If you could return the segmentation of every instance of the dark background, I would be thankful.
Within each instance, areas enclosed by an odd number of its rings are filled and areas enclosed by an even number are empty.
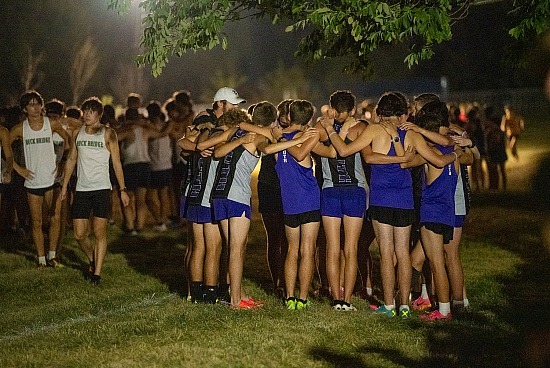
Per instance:
[[[512,21],[507,14],[511,7],[511,1],[500,1],[480,6],[471,6],[468,18],[458,21],[453,27],[453,40],[435,47],[435,57],[409,70],[403,61],[407,51],[406,46],[398,44],[385,47],[374,53],[374,82],[365,84],[359,77],[342,73],[342,60],[326,61],[311,65],[293,56],[301,34],[284,32],[284,25],[273,25],[267,20],[248,19],[228,26],[229,46],[225,51],[218,48],[208,52],[189,53],[180,58],[171,58],[161,77],[153,78],[147,69],[145,73],[149,88],[144,94],[145,99],[166,99],[173,91],[185,88],[189,90],[196,101],[204,100],[216,71],[226,74],[233,72],[247,77],[238,90],[252,100],[259,100],[263,98],[259,85],[268,73],[280,65],[287,69],[296,66],[301,69],[317,96],[328,96],[334,89],[341,88],[364,90],[366,86],[383,86],[387,83],[398,85],[400,80],[409,83],[437,83],[442,76],[447,77],[449,89],[453,91],[526,87],[538,87],[542,83],[539,74],[532,70],[525,71],[514,64],[516,60],[509,55],[513,40],[507,33]],[[136,1],[128,15],[121,16],[107,8],[107,1],[71,0],[0,0],[0,104],[15,103],[23,89],[20,75],[29,46],[35,55],[43,51],[43,62],[38,67],[43,79],[37,89],[48,99],[55,97],[68,101],[72,97],[68,75],[73,55],[87,37],[91,36],[101,55],[101,63],[83,95],[114,95],[112,86],[120,63],[129,64],[138,53],[137,40],[140,35],[140,22]],[[115,96],[115,103],[123,103],[120,99]]]

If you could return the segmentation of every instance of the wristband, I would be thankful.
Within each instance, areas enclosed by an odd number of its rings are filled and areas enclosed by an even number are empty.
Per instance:
[[[466,137],[468,133],[466,132],[468,131],[463,131],[461,134],[462,137]]]
[[[118,191],[122,192],[126,192],[127,190],[127,188],[125,187],[122,188]]]
[[[455,155],[455,160],[458,160],[459,156],[458,155],[455,151],[451,152]]]
[[[470,149],[475,147],[475,145],[472,141],[472,144],[468,146],[465,147],[469,148],[470,148]]]
[[[333,134],[338,134],[336,133],[338,132],[334,131],[332,132],[328,135],[329,139]]]

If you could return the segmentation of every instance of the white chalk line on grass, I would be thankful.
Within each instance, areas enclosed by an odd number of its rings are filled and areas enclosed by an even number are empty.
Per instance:
[[[152,295],[148,296],[137,302],[120,306],[116,308],[108,310],[103,310],[96,314],[88,314],[47,325],[31,327],[27,327],[22,331],[16,334],[0,336],[0,342],[7,341],[15,341],[24,338],[30,337],[36,334],[51,332],[61,328],[67,327],[73,325],[92,321],[107,316],[120,314],[134,310],[154,305],[158,305],[168,300],[179,297],[175,293],[169,294],[162,297],[158,297],[153,293]]]

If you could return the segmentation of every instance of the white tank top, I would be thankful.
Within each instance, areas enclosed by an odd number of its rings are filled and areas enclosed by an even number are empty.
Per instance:
[[[172,146],[170,136],[166,136],[156,139],[149,141],[149,153],[151,161],[150,162],[151,171],[161,171],[168,170],[172,168]]]
[[[148,163],[151,161],[148,150],[148,143],[145,139],[143,132],[143,127],[139,126],[134,126],[132,127],[134,134],[134,140],[130,143],[125,140],[121,146],[121,152],[123,159],[123,165],[138,163]]]
[[[106,146],[105,137],[106,128],[102,126],[96,134],[88,134],[85,130],[85,125],[79,131],[76,140],[76,145],[78,153],[77,170],[77,178],[76,191],[93,191],[98,190],[111,189],[109,169],[110,152]]]
[[[28,170],[34,173],[34,178],[30,180],[25,180],[24,187],[32,189],[38,189],[51,187],[54,183],[56,174],[56,159],[50,122],[48,118],[44,116],[43,121],[43,125],[41,129],[37,131],[32,130],[27,119],[23,122],[23,144],[25,160],[25,165]]]

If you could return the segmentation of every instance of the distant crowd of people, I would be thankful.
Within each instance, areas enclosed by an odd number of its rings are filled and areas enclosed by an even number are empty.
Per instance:
[[[463,127],[478,147],[481,158],[475,159],[470,171],[473,190],[489,190],[494,191],[507,189],[507,180],[505,164],[508,159],[507,150],[509,150],[513,157],[518,161],[517,142],[519,137],[525,128],[524,118],[509,105],[504,105],[504,111],[492,105],[481,107],[474,103],[464,111],[457,107],[453,108],[452,118],[455,123]]]
[[[185,258],[188,298],[191,302],[222,303],[234,309],[257,309],[263,304],[242,289],[243,268],[251,216],[251,174],[261,160],[257,189],[260,210],[267,237],[267,259],[274,292],[290,311],[310,308],[315,275],[321,284],[314,294],[329,297],[333,310],[355,311],[351,298],[356,294],[368,300],[374,312],[390,317],[411,318],[410,308],[428,312],[419,317],[429,321],[450,319],[468,306],[459,249],[463,225],[470,206],[470,171],[474,190],[506,188],[506,144],[517,160],[517,139],[524,128],[524,120],[507,105],[504,115],[493,106],[472,106],[467,112],[448,105],[433,93],[423,93],[410,100],[400,92],[383,93],[376,105],[357,102],[352,91],[336,90],[318,111],[308,100],[284,100],[275,105],[265,100],[242,109],[246,102],[233,88],[223,87],[214,95],[212,107],[195,114],[189,92],[179,90],[164,102],[154,100],[144,105],[140,95],[129,94],[124,112],[117,117],[114,108],[91,96],[79,106],[68,107],[57,99],[46,102],[36,90],[22,94],[19,105],[0,109],[0,136],[2,160],[1,215],[11,230],[31,231],[39,269],[64,267],[58,253],[68,225],[88,259],[88,279],[98,285],[107,250],[107,228],[119,203],[122,210],[123,228],[127,236],[138,236],[152,218],[154,231],[163,232],[172,227],[187,226],[188,242]],[[373,262],[369,248],[375,239],[380,249],[380,294],[373,285]],[[488,169],[489,185],[485,186],[484,166]]]

